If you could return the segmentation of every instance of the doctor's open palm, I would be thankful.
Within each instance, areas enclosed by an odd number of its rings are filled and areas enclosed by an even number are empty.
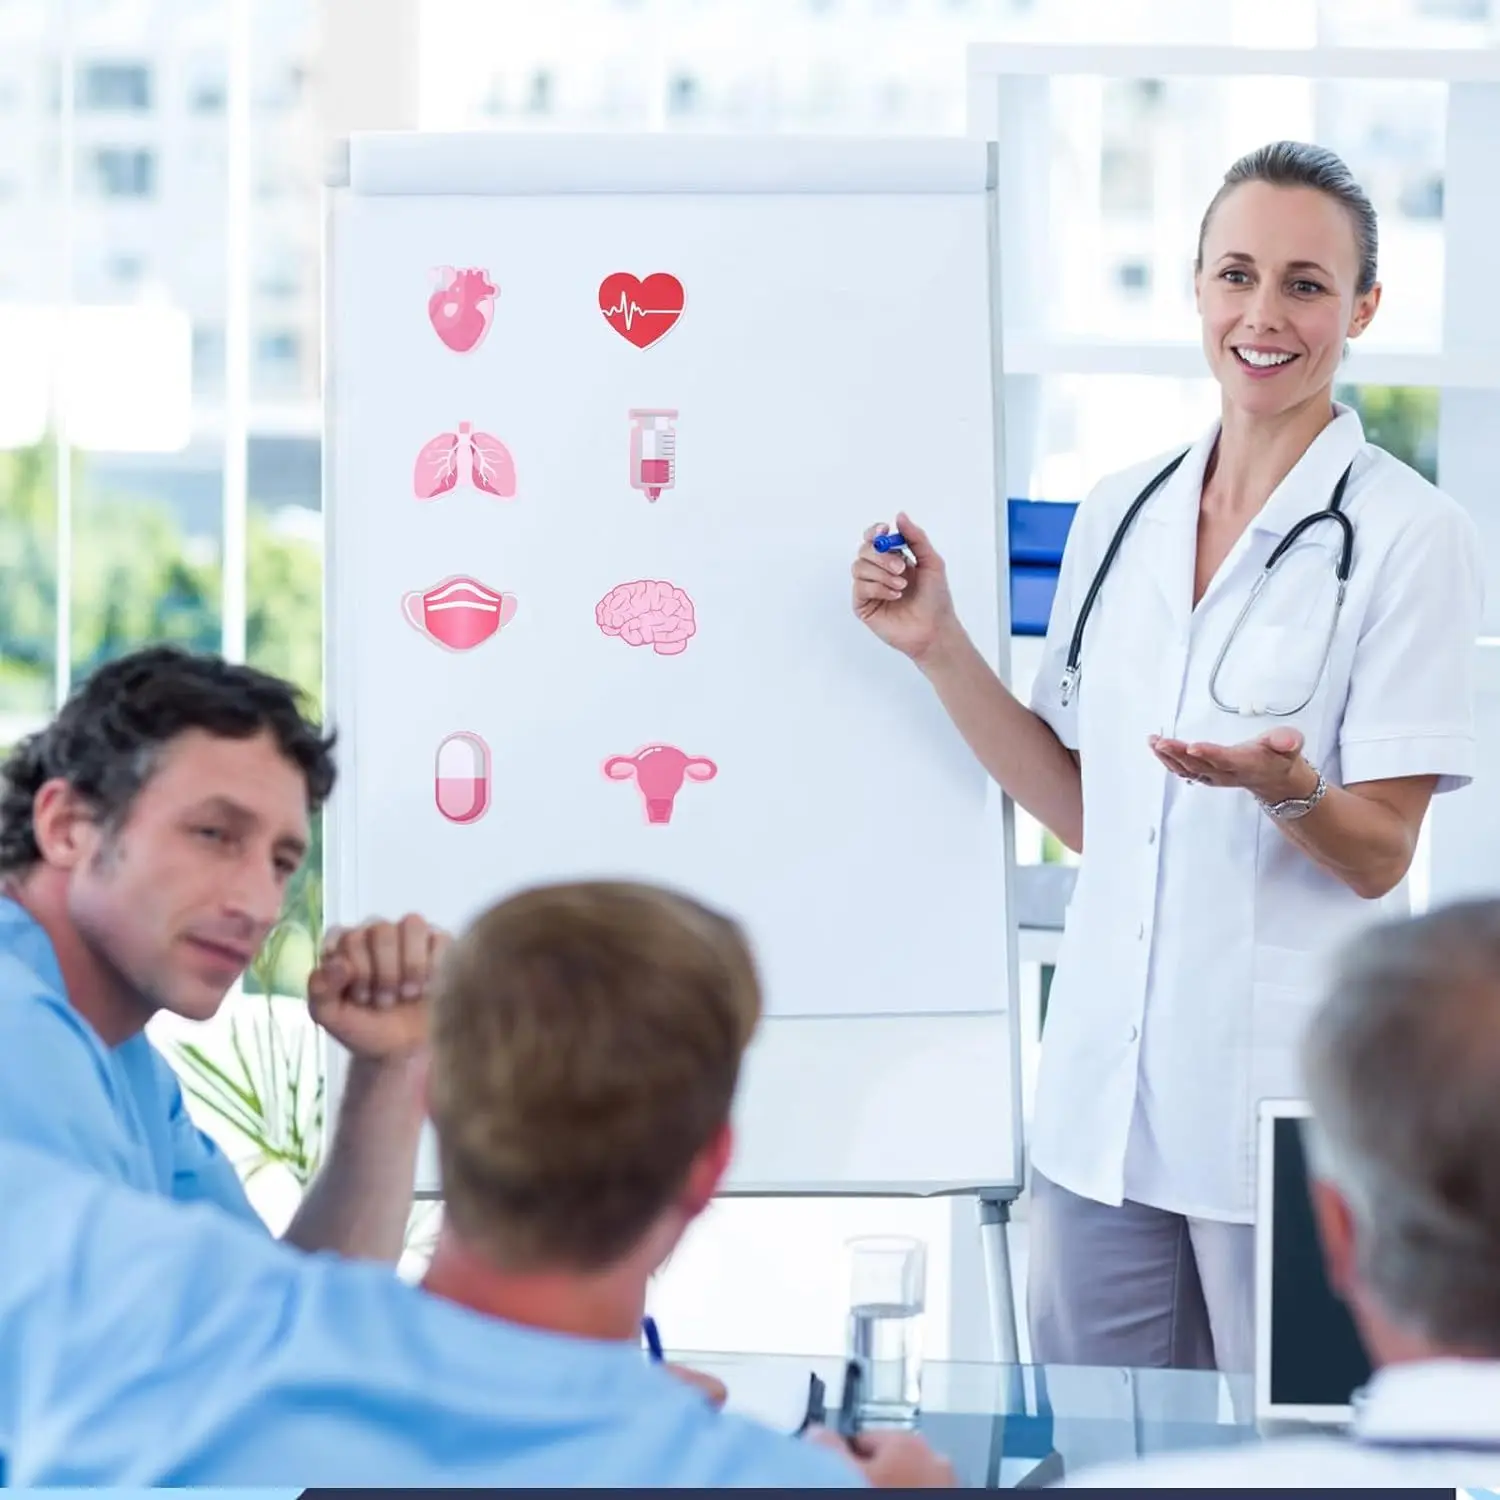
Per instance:
[[[882,554],[873,547],[874,539],[890,530],[884,523],[869,527],[852,567],[854,612],[880,639],[912,659],[919,659],[957,622],[943,561],[925,532],[904,513],[897,516],[897,527],[916,561],[914,565],[899,548]]]

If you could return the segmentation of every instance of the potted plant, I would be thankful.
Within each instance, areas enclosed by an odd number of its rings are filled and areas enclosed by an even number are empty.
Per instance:
[[[237,1165],[247,1184],[269,1168],[287,1173],[300,1196],[320,1168],[325,1144],[327,1073],[321,1036],[308,1020],[305,1009],[308,979],[316,962],[322,934],[321,886],[310,874],[288,904],[288,913],[271,932],[247,974],[243,993],[260,1004],[239,1008],[230,1020],[228,1056],[218,1060],[199,1042],[179,1042],[175,1049],[175,1065],[186,1093],[230,1129],[249,1148]],[[406,1235],[406,1250],[416,1257],[430,1251],[437,1221],[436,1203],[415,1202]]]
[[[285,1001],[305,1002],[308,978],[315,963],[319,909],[317,881],[309,877],[287,916],[273,929],[250,968],[244,992],[256,994],[261,1003],[253,1012],[236,1014],[231,1019],[229,1057],[221,1064],[198,1042],[181,1042],[176,1047],[176,1061],[185,1091],[229,1127],[251,1148],[240,1169],[247,1183],[269,1167],[283,1167],[301,1192],[308,1186],[321,1161],[325,1121],[326,1072],[317,1035],[300,1012],[288,1015]]]

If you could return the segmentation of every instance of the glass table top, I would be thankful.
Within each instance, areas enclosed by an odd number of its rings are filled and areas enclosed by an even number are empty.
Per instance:
[[[1212,1372],[1056,1366],[1020,1366],[928,1360],[923,1367],[919,1428],[950,1460],[969,1487],[1040,1487],[1098,1465],[1161,1453],[1260,1441],[1253,1420],[1253,1392],[1250,1377],[1228,1377]],[[789,1432],[799,1427],[806,1409],[810,1375],[815,1373],[826,1383],[828,1408],[836,1410],[843,1384],[843,1361],[837,1357],[673,1351],[671,1359],[715,1375],[729,1387],[729,1408]]]

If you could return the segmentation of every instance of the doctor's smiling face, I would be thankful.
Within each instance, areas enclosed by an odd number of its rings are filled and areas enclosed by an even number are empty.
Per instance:
[[[1360,191],[1349,182],[1355,201],[1304,181],[1248,176],[1236,182],[1233,173],[1206,216],[1195,283],[1205,351],[1226,403],[1253,417],[1277,417],[1315,401],[1328,402],[1347,339],[1360,336],[1373,318],[1381,296],[1375,276],[1374,217]]]

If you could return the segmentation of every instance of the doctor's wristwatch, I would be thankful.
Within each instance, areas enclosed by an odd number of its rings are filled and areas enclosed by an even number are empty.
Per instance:
[[[1257,798],[1266,814],[1278,819],[1290,821],[1305,817],[1327,794],[1328,785],[1322,773],[1314,767],[1308,767],[1315,772],[1317,778],[1316,785],[1312,792],[1306,797],[1285,799],[1274,804]]]

